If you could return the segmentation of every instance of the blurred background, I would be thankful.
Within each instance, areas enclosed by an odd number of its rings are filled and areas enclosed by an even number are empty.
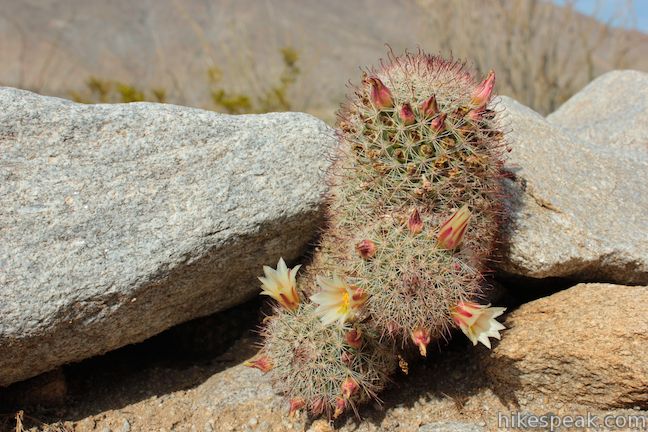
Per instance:
[[[420,49],[468,60],[482,74],[494,67],[498,75],[498,93],[508,95],[544,114],[551,112],[595,77],[611,69],[648,69],[648,0],[381,0],[0,0],[0,85],[17,87],[87,103],[151,101],[188,105],[230,113],[264,112],[293,110],[309,112],[331,123],[349,80],[358,82],[360,65],[368,65],[387,55],[386,43],[396,52]]]

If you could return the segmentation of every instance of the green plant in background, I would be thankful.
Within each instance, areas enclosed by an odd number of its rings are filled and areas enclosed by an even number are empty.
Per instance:
[[[208,70],[208,79],[211,88],[210,92],[212,101],[217,108],[231,114],[260,113],[292,110],[292,106],[290,102],[288,93],[297,80],[300,70],[297,64],[299,57],[297,52],[293,48],[285,47],[280,50],[283,63],[283,70],[279,77],[279,82],[272,85],[260,96],[254,100],[249,94],[230,92],[219,86],[223,76],[221,70],[215,67]]]
[[[505,309],[478,304],[485,285],[483,276],[496,241],[502,217],[500,182],[504,143],[490,103],[495,80],[493,71],[480,83],[461,64],[420,52],[391,58],[377,70],[369,70],[338,115],[340,146],[329,179],[328,221],[314,259],[300,278],[280,260],[277,270],[264,268],[263,290],[280,304],[262,329],[265,341],[258,358],[248,364],[271,374],[274,383],[290,400],[290,412],[307,407],[315,416],[324,412],[333,417],[374,397],[386,385],[400,358],[415,348],[425,357],[429,342],[448,336],[453,328],[460,328],[474,344],[480,342],[490,348],[490,337],[499,338],[503,326],[495,320]]]
[[[292,109],[289,92],[296,82],[301,72],[297,64],[299,59],[297,51],[290,47],[285,47],[280,50],[283,65],[283,69],[276,83],[268,85],[261,95],[255,98],[246,93],[233,92],[222,87],[223,73],[218,67],[213,67],[207,70],[207,86],[215,110],[231,114],[260,113],[282,111],[288,111]],[[153,88],[149,90],[145,90],[136,86],[113,80],[106,80],[95,77],[90,77],[85,84],[85,90],[81,92],[73,91],[69,93],[73,100],[80,103],[117,103],[140,102],[144,101],[151,102],[165,103],[168,99],[166,90],[162,88]]]
[[[298,53],[290,47],[286,47],[281,49],[282,58],[284,67],[282,72],[279,78],[279,82],[266,91],[265,95],[259,99],[259,107],[261,112],[280,111],[288,111],[292,109],[292,105],[289,100],[288,95],[289,90],[296,82],[300,72],[297,62],[299,58]]]
[[[165,103],[167,98],[165,89],[156,88],[146,91],[137,87],[119,81],[111,80],[106,80],[95,77],[90,77],[85,84],[86,88],[84,92],[77,92],[73,91],[69,93],[73,100],[80,103],[122,103],[148,101],[153,102]]]

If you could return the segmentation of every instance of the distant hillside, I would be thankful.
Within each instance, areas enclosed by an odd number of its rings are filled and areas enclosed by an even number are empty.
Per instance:
[[[348,79],[358,80],[358,65],[369,64],[386,55],[385,42],[396,51],[419,46],[430,51],[453,49],[452,45],[444,42],[454,29],[442,29],[437,20],[454,13],[434,4],[435,0],[398,0],[382,1],[360,0],[100,0],[0,0],[0,84],[32,89],[42,93],[69,97],[71,90],[81,89],[90,76],[114,79],[144,87],[161,87],[166,89],[171,102],[208,107],[207,70],[215,65],[222,70],[224,83],[233,90],[259,93],[266,82],[275,80],[281,69],[280,47],[293,46],[300,55],[299,65],[302,72],[291,96],[295,102],[295,109],[315,111],[327,110],[342,99]],[[617,30],[634,46],[626,67],[648,70],[648,35]],[[461,25],[477,27],[485,35],[479,39],[490,40],[492,34],[502,30],[496,26],[483,26],[465,21]],[[454,53],[475,58],[481,68],[497,67],[490,58],[478,59],[468,51],[459,53],[455,47]],[[606,45],[601,45],[597,58],[605,59]],[[598,74],[610,68],[598,63],[596,67]],[[485,16],[473,7],[474,19]]]

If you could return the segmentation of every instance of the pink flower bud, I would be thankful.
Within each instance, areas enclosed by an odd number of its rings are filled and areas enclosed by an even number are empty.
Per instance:
[[[353,379],[353,378],[350,377],[346,378],[341,387],[342,393],[344,399],[350,399],[354,393],[355,394],[358,391],[359,387],[358,383]]]
[[[459,210],[443,224],[441,225],[437,239],[438,246],[444,249],[452,250],[456,248],[462,241],[470,219],[471,215],[467,205],[465,205]]]
[[[320,398],[322,397],[316,399],[312,402],[310,407],[312,414],[317,415],[318,415],[322,414],[325,408],[325,402],[324,398]]]
[[[418,209],[415,208],[408,220],[408,228],[410,232],[414,235],[420,233],[423,229],[423,225],[424,225],[419,212]]]
[[[343,414],[346,409],[346,404],[347,404],[345,399],[338,397],[336,401],[334,415],[333,413],[333,418],[336,419],[342,414]]]
[[[492,69],[488,74],[486,78],[477,86],[472,95],[471,104],[475,107],[485,107],[488,103],[490,101],[495,83],[495,73]]]
[[[374,105],[379,109],[390,108],[394,106],[392,95],[390,91],[382,82],[379,78],[375,77],[369,77],[365,79],[371,86],[371,100]]]
[[[300,398],[294,398],[289,401],[290,406],[289,411],[289,417],[294,417],[297,412],[305,406],[305,402],[304,399]]]
[[[471,109],[468,113],[467,115],[469,119],[476,122],[481,120],[483,117],[484,112],[484,108],[483,107],[481,108]]]
[[[430,118],[437,114],[439,111],[435,95],[431,95],[428,99],[423,102],[420,107],[420,111],[425,118]]]
[[[414,344],[418,346],[420,353],[424,358],[427,354],[427,347],[431,340],[430,335],[430,331],[426,329],[422,328],[418,328],[411,332],[411,338]]]
[[[404,103],[406,104],[403,104],[399,112],[399,116],[403,123],[403,124],[407,126],[413,124],[415,121],[415,116],[409,103]]]
[[[375,255],[376,251],[376,246],[374,242],[370,240],[366,239],[356,244],[356,250],[361,257],[365,259],[370,259]]]
[[[265,373],[271,370],[273,367],[268,357],[266,356],[261,356],[254,359],[245,362],[244,365],[245,366],[258,369]]]
[[[443,131],[445,127],[445,121],[447,117],[447,113],[441,113],[435,118],[433,120],[431,124],[432,129],[436,131],[437,133]]]
[[[366,301],[368,297],[367,293],[361,288],[353,287],[351,288],[355,288],[351,297],[351,302],[355,308],[360,308]]]
[[[356,329],[351,329],[353,330],[348,331],[345,336],[345,340],[349,346],[353,348],[358,349],[362,346],[362,336],[360,331]]]

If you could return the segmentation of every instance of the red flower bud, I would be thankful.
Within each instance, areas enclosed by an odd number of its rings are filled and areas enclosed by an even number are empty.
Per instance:
[[[415,116],[409,103],[404,103],[406,104],[403,104],[399,112],[399,116],[403,123],[403,124],[407,126],[413,124],[415,121]]]
[[[452,250],[456,248],[462,241],[469,222],[471,217],[471,213],[466,204],[454,214],[440,227],[437,239],[438,246],[444,249]]]
[[[289,413],[289,417],[294,417],[297,412],[305,406],[305,402],[304,399],[300,398],[293,398],[295,399],[290,399],[289,404],[290,404]]]
[[[352,306],[358,308],[360,307],[365,303],[368,297],[367,293],[361,288],[351,287],[355,288],[351,297],[351,303],[355,306]]]
[[[336,419],[346,410],[346,400],[338,397],[336,401],[334,415],[333,413],[333,418]]]
[[[349,346],[353,348],[358,349],[361,347],[362,343],[362,336],[360,331],[356,329],[351,329],[353,330],[348,331],[345,336],[345,340]]]
[[[425,118],[430,118],[439,112],[439,111],[435,95],[431,95],[428,99],[423,102],[420,107],[420,111]]]
[[[374,105],[379,109],[390,108],[394,106],[392,95],[390,91],[382,82],[379,78],[375,77],[369,77],[365,79],[371,86],[371,100]]]
[[[260,369],[262,372],[266,373],[272,369],[273,367],[268,357],[266,356],[261,356],[254,359],[244,362],[244,366]]]
[[[325,402],[324,398],[317,398],[312,402],[310,407],[312,414],[317,415],[318,415],[322,414],[325,408]]]
[[[436,132],[440,132],[444,130],[445,126],[445,121],[447,117],[447,113],[442,113],[435,117],[432,122],[431,126]]]
[[[493,90],[495,83],[495,74],[493,70],[490,70],[486,78],[477,86],[472,95],[471,104],[475,107],[485,107],[490,100]]]
[[[370,259],[375,255],[376,251],[376,246],[374,242],[370,240],[366,239],[356,244],[356,250],[361,257],[365,259]]]
[[[344,399],[350,399],[354,393],[355,394],[358,391],[359,387],[358,383],[353,379],[353,378],[350,377],[346,378],[341,387],[342,393]]]
[[[470,120],[474,121],[480,121],[483,117],[484,112],[484,108],[482,107],[483,108],[478,108],[470,110],[467,115]]]
[[[414,235],[420,233],[423,229],[423,225],[424,225],[419,212],[418,209],[415,208],[410,216],[408,220],[408,228],[410,232]]]

